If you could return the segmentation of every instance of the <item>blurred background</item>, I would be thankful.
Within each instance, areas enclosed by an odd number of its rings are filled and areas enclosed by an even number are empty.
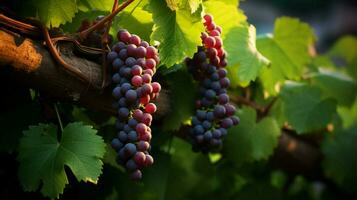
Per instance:
[[[282,16],[288,16],[300,18],[303,21],[308,23],[313,27],[318,38],[317,45],[318,50],[322,52],[328,48],[338,38],[343,35],[349,34],[356,35],[357,33],[357,0],[246,0],[240,2],[240,7],[248,17],[248,21],[252,24],[256,26],[258,34],[265,34],[273,31],[275,18]]]

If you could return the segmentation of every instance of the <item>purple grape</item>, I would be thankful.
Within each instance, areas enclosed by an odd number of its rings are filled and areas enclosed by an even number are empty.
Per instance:
[[[133,130],[128,124],[125,124],[123,130],[127,133],[128,133]]]
[[[208,121],[204,121],[202,124],[202,126],[205,128],[203,129],[207,129],[206,130],[211,128],[212,124]]]
[[[127,54],[130,56],[135,56],[137,47],[135,44],[129,44],[127,47]]]
[[[232,116],[231,119],[233,123],[233,125],[238,125],[240,123],[240,119],[236,116]]]
[[[219,104],[223,105],[228,103],[229,101],[229,96],[225,93],[223,93],[218,96],[218,100]],[[227,112],[228,114],[228,109]],[[227,110],[227,107],[226,108]]]
[[[125,95],[125,97],[128,102],[132,102],[136,101],[138,96],[137,97],[137,92],[135,90],[131,90],[131,89],[127,91]]]
[[[126,142],[128,138],[127,134],[123,131],[121,131],[118,133],[118,137],[121,142],[125,143]]]
[[[118,114],[119,118],[127,118],[129,115],[129,110],[127,108],[123,107],[119,109]]]
[[[135,181],[141,180],[142,176],[142,172],[141,171],[137,169],[138,170],[134,170],[130,175],[130,178]]]
[[[225,116],[226,112],[225,107],[221,105],[216,105],[214,108],[214,116],[218,118],[221,118]]]
[[[216,95],[216,93],[212,90],[210,89],[205,92],[205,97],[210,100],[212,100]]]
[[[137,140],[137,135],[136,131],[130,131],[128,135],[128,138],[129,142],[136,142]]]
[[[206,112],[202,110],[197,110],[196,115],[199,120],[205,120],[206,116]]]
[[[118,55],[119,58],[123,60],[124,60],[128,57],[127,50],[128,49],[124,49],[120,50],[120,51]]]
[[[233,122],[231,118],[224,118],[222,121],[222,127],[228,129],[226,128],[231,128],[229,127],[233,126]]]
[[[126,94],[127,91],[131,89],[131,85],[129,83],[125,83],[121,85],[121,90],[122,94]]]
[[[117,83],[116,84],[120,83],[120,79],[121,79],[119,74],[117,73],[115,73],[112,77],[112,79],[113,83]]]
[[[111,143],[112,148],[117,149],[115,150],[119,150],[123,145],[122,141],[121,143],[120,140],[118,138],[114,138]]]
[[[123,97],[119,99],[118,103],[120,107],[127,107],[127,105],[125,97]]]
[[[112,51],[108,53],[107,56],[107,62],[110,63],[114,61],[118,56],[118,54],[114,51]]]
[[[118,86],[114,88],[112,94],[116,99],[119,99],[121,96],[121,88]]]
[[[136,59],[132,57],[128,57],[125,61],[125,64],[130,67],[135,65],[136,63]]]
[[[140,151],[144,152],[149,150],[150,146],[150,144],[148,142],[144,141],[139,141],[139,143],[137,145],[137,149]]]
[[[135,128],[138,123],[136,119],[132,118],[130,120],[129,118],[128,124],[130,127]]]
[[[204,129],[203,126],[199,125],[197,125],[194,127],[194,131],[195,135],[199,135],[204,133]]]
[[[127,170],[132,171],[137,170],[138,166],[136,164],[134,160],[131,159],[127,161],[126,165],[125,165]]]
[[[129,157],[135,154],[137,150],[135,145],[132,143],[127,143],[124,147],[125,154],[129,156]]]
[[[116,71],[121,68],[124,64],[124,63],[120,58],[116,58],[113,62],[112,64],[114,72],[115,71]]]

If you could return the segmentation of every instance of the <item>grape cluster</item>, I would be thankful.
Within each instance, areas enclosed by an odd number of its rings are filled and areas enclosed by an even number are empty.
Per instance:
[[[149,45],[146,41],[142,41],[137,35],[131,34],[126,30],[120,30],[117,35],[119,42],[113,46],[112,51],[107,54],[107,61],[110,65],[113,73],[112,80],[114,86],[112,94],[116,100],[113,105],[118,111],[118,119],[116,125],[118,132],[117,137],[112,140],[111,145],[118,153],[117,162],[125,167],[131,174],[132,180],[140,180],[142,175],[141,170],[142,168],[153,164],[153,157],[149,155],[150,145],[150,141],[152,137],[150,127],[152,120],[152,115],[156,110],[156,106],[151,101],[158,97],[161,88],[160,84],[156,82],[152,82],[152,77],[156,71],[156,67],[159,62],[159,58],[156,48]]]
[[[192,59],[187,59],[186,62],[189,71],[199,83],[200,98],[196,103],[197,110],[191,121],[192,127],[190,133],[193,143],[193,151],[201,151],[205,153],[219,148],[222,144],[222,139],[227,133],[227,129],[239,123],[239,118],[234,115],[236,109],[233,105],[229,103],[229,97],[227,93],[227,89],[230,84],[230,80],[226,77],[227,71],[225,68],[227,64],[226,59],[226,53],[223,48],[223,43],[220,37],[222,29],[213,22],[213,17],[210,15],[205,15],[204,17],[206,32],[202,33],[201,37],[203,46],[198,47],[198,51],[194,55]]]

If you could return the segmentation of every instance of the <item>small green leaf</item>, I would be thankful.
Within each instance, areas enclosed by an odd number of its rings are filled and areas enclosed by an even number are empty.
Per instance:
[[[37,14],[40,20],[48,27],[58,27],[58,26],[67,22],[71,22],[73,17],[75,16],[75,14],[78,10],[78,8],[75,0],[32,0],[31,4],[35,6],[36,8]]]
[[[357,174],[353,173],[357,166],[357,157],[351,153],[357,151],[357,127],[353,128],[337,133],[334,138],[327,138],[322,144],[322,151],[324,155],[323,167],[326,175],[334,180],[338,184],[353,192],[357,192],[355,185],[357,184]]]
[[[228,56],[228,62],[230,67],[228,67],[230,78],[234,80],[238,77],[238,81],[233,81],[231,83],[239,83],[244,86],[248,85],[250,81],[254,81],[260,73],[261,69],[269,64],[269,60],[262,55],[256,48],[256,31],[254,26],[245,24],[238,27],[232,28],[228,34],[224,44],[226,49],[229,54],[230,51],[232,56]],[[235,69],[237,65],[239,69]],[[238,71],[233,73],[232,71]]]
[[[281,93],[281,98],[283,102],[284,110],[286,118],[291,126],[299,133],[304,133],[319,130],[325,128],[332,120],[333,116],[336,112],[336,101],[330,98],[322,98],[322,94],[320,89],[316,87],[301,83],[292,82],[288,82],[284,87]]]
[[[224,142],[224,155],[233,162],[240,164],[244,162],[248,162],[266,159],[272,154],[274,149],[278,143],[278,139],[281,133],[279,128],[276,122],[273,118],[269,117],[264,118],[263,120],[257,123],[256,120],[256,113],[254,109],[245,107],[238,112],[241,122],[238,126],[231,128],[227,137]]]
[[[155,1],[150,1],[150,8],[153,14],[153,19],[154,23],[153,32],[151,36],[151,42],[158,41],[160,44],[158,48],[160,53],[161,62],[168,67],[170,67],[177,63],[182,62],[185,57],[192,57],[197,50],[197,46],[201,45],[200,33],[204,30],[200,14],[196,12],[197,13],[191,14],[190,8],[180,8],[175,11],[172,11],[163,0],[157,0]]]
[[[357,37],[353,36],[346,36],[339,39],[330,50],[327,55],[328,55],[335,59],[343,59],[347,68],[347,72],[348,72],[350,76],[357,80]]]
[[[344,128],[349,128],[356,124],[357,124],[357,99],[355,99],[353,105],[349,107],[341,106],[340,105],[337,109],[337,111],[342,120],[343,129]]]
[[[23,186],[26,191],[33,191],[37,190],[41,182],[43,183],[41,191],[44,196],[54,198],[58,198],[63,191],[68,181],[64,168],[65,165],[69,167],[79,182],[80,180],[96,183],[101,172],[103,163],[100,159],[104,156],[105,150],[105,144],[101,137],[96,135],[96,131],[89,126],[86,126],[81,123],[71,123],[64,128],[60,141],[57,140],[57,130],[56,126],[48,124],[41,124],[38,126],[30,126],[29,130],[24,131],[24,135],[20,142],[18,159],[20,163],[19,172],[19,177]]]
[[[355,99],[357,95],[357,83],[351,78],[341,73],[324,70],[320,70],[320,72],[318,73],[313,74],[311,78],[312,82],[312,85],[315,85],[320,88],[323,92],[324,97],[331,97],[337,100],[340,105],[351,106],[355,101]]]
[[[275,95],[279,92],[280,85],[282,84],[285,79],[289,79],[298,80],[304,71],[304,68],[310,59],[308,48],[312,43],[314,39],[313,31],[309,25],[296,19],[285,17],[283,17],[276,20],[275,24],[274,35],[268,35],[258,38],[257,43],[258,50],[271,61],[270,68],[265,68],[263,69],[260,77],[262,80],[263,85],[267,93]]]
[[[346,59],[347,62],[352,62],[357,56],[357,37],[353,36],[344,36],[337,41],[330,50],[329,49],[328,55],[333,56],[339,56],[345,59]]]

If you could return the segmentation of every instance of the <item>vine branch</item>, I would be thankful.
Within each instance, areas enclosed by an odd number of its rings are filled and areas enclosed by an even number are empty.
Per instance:
[[[92,32],[96,30],[102,26],[106,23],[110,21],[121,11],[133,2],[135,0],[127,0],[117,8],[116,7],[115,11],[110,14],[102,19],[97,23],[91,26],[87,29],[82,31],[79,33],[79,37],[83,40],[83,39],[87,38],[88,35]]]

